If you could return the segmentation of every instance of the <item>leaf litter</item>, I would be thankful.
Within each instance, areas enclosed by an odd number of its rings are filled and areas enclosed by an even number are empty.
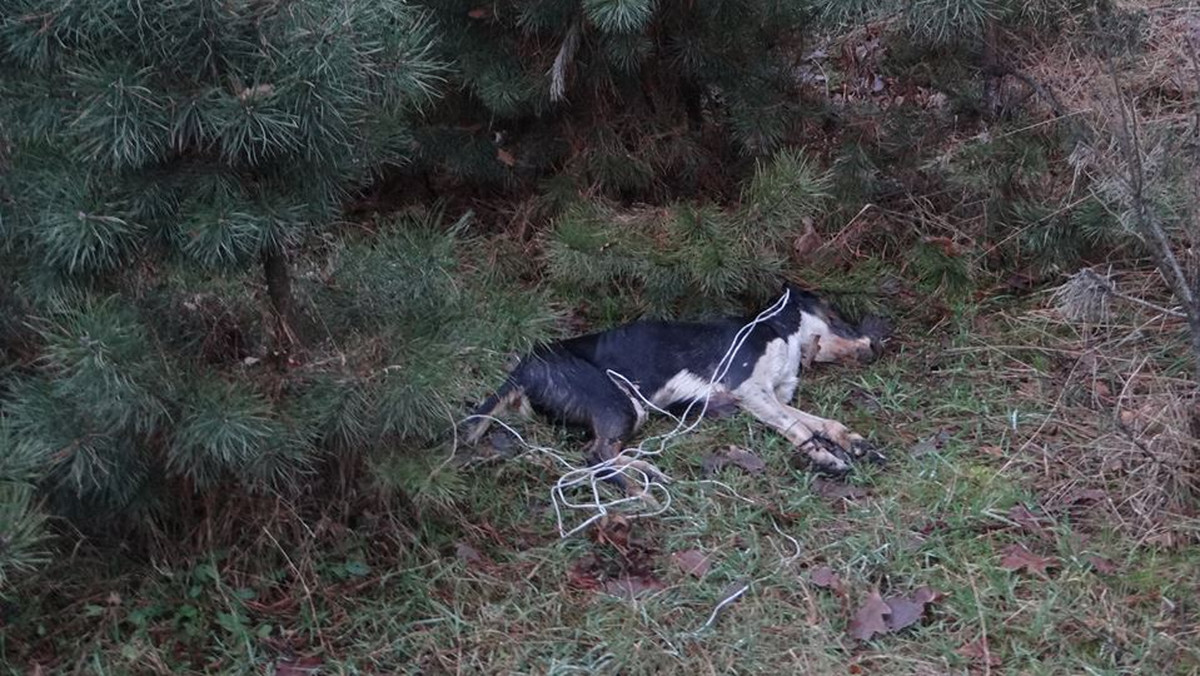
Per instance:
[[[908,596],[890,596],[884,599],[877,590],[872,591],[865,602],[855,613],[848,626],[847,631],[850,636],[861,641],[867,641],[878,635],[898,632],[919,622],[924,616],[929,605],[943,597],[941,593],[927,586],[922,586]]]
[[[1060,564],[1055,557],[1044,557],[1033,553],[1022,544],[1014,543],[1005,548],[1000,565],[1003,568],[1017,572],[1025,571],[1043,578],[1047,576],[1047,570],[1051,568],[1058,568]]]

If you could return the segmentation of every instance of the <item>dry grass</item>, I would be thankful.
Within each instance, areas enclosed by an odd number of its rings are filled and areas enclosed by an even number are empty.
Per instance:
[[[1114,281],[1130,299],[1110,298],[1106,312],[1088,323],[1069,307],[1039,309],[1011,319],[1015,331],[1038,338],[1025,349],[1040,351],[1049,367],[1038,368],[1019,349],[1010,355],[1017,363],[1004,374],[1023,391],[1035,391],[1050,407],[1032,433],[1024,436],[1012,461],[1036,476],[1048,509],[1112,528],[1137,541],[1172,546],[1197,542],[1200,534],[1197,505],[1200,498],[1200,442],[1196,437],[1198,414],[1195,384],[1187,377],[1187,328],[1181,319],[1151,309],[1136,300],[1159,306],[1171,303],[1156,273],[1129,273]]]
[[[1125,0],[1116,4],[1116,13],[1129,13],[1122,26],[1129,37],[1140,42],[1134,57],[1117,60],[1117,65],[1127,94],[1155,112],[1155,117],[1193,114],[1200,83],[1196,78],[1188,36],[1200,37],[1200,4],[1193,2],[1145,2]],[[1040,44],[1022,55],[1021,69],[1054,92],[1067,111],[1096,121],[1111,120],[1115,96],[1114,84],[1102,50],[1114,45],[1112,38],[1090,38],[1093,50],[1082,47],[1090,40],[1058,39]],[[1086,16],[1069,31],[1077,34],[1096,31]],[[1045,100],[1035,100],[1032,105],[1039,106],[1047,117],[1054,112]]]

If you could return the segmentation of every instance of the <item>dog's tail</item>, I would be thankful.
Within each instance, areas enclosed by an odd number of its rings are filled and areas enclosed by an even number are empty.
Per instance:
[[[515,408],[525,411],[528,406],[524,391],[510,379],[503,384],[498,390],[477,407],[464,423],[461,433],[466,443],[474,445],[482,438],[492,423],[492,418]]]

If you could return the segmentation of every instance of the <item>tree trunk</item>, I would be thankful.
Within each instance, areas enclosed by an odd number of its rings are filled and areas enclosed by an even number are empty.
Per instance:
[[[268,294],[276,322],[276,350],[283,364],[286,360],[286,356],[297,342],[292,326],[293,299],[292,295],[290,271],[286,255],[283,251],[264,249],[261,256],[264,270]]]
[[[680,78],[679,85],[679,95],[683,102],[691,131],[701,131],[703,127],[702,89],[689,78]]]

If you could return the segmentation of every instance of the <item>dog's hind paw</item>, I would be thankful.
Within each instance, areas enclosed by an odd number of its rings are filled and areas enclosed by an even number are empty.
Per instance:
[[[851,459],[845,451],[835,443],[819,435],[814,435],[798,446],[798,450],[803,451],[807,457],[813,469],[818,473],[833,477],[844,476],[852,471]]]

